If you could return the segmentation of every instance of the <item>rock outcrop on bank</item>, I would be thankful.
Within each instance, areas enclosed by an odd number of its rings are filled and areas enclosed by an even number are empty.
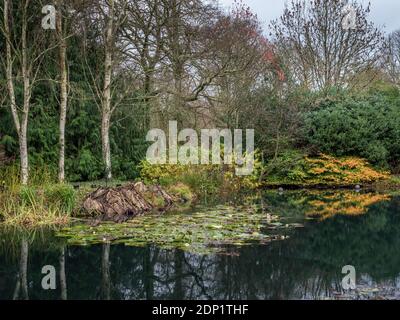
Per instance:
[[[164,212],[170,208],[178,199],[168,193],[159,186],[147,186],[141,182],[113,188],[101,187],[88,195],[83,201],[81,213],[88,216],[105,221],[109,221],[122,222],[134,217],[144,215],[153,212]]]

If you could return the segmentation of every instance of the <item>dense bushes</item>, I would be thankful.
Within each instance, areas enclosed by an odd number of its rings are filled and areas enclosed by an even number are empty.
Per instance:
[[[338,156],[356,156],[363,157],[376,166],[383,168],[391,168],[398,172],[400,168],[400,97],[398,92],[392,93],[374,93],[364,97],[350,97],[336,101],[330,101],[316,110],[305,115],[304,137],[308,144],[322,152]]]
[[[362,159],[354,157],[345,157],[337,158],[322,154],[317,157],[310,157],[304,156],[296,152],[288,152],[270,163],[266,169],[265,181],[267,185],[302,185],[306,186],[323,185],[330,186],[343,185],[343,186],[376,182],[376,181],[388,179],[389,177],[387,173],[378,171],[370,167],[368,163]]]
[[[156,183],[165,186],[171,186],[178,185],[182,183],[189,186],[197,195],[213,194],[217,194],[221,192],[237,192],[241,190],[245,190],[254,189],[260,186],[259,179],[262,165],[256,152],[255,157],[254,169],[251,175],[245,176],[239,176],[235,174],[235,165],[187,165],[175,164],[153,165],[145,160],[141,162],[140,169],[140,177],[147,183],[153,184]]]

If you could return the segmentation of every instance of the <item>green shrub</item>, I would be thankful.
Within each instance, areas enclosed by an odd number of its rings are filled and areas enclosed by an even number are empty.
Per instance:
[[[259,188],[259,178],[262,166],[258,152],[255,152],[255,159],[253,174],[246,176],[237,176],[235,170],[236,164],[226,165],[189,165],[175,164],[153,165],[145,160],[140,163],[140,177],[147,183],[153,184],[156,183],[165,186],[175,185],[181,183],[190,187],[197,195],[216,194],[225,191],[234,192]]]
[[[317,157],[312,157],[302,156],[294,152],[286,154],[267,165],[266,179],[265,183],[268,185],[301,185],[306,186],[325,185],[329,186],[344,185],[366,184],[388,179],[389,177],[387,172],[381,172],[373,169],[366,160],[354,157],[342,157],[338,158],[322,154]]]
[[[302,162],[304,158],[304,154],[298,151],[294,150],[289,150],[284,152],[278,157],[276,159],[272,160],[266,164],[265,169],[265,174],[268,180],[274,179],[278,181],[281,180],[291,179],[299,175],[303,174]],[[302,174],[298,174],[299,171]]]
[[[8,154],[12,154],[15,149],[16,151],[16,149],[18,145],[18,141],[13,137],[8,135],[4,135],[0,141],[0,144],[2,144]]]
[[[83,180],[94,180],[102,176],[102,165],[101,161],[97,158],[95,156],[89,149],[84,149],[80,152],[77,163],[76,172]]]
[[[178,198],[184,200],[182,201],[191,202],[194,200],[195,196],[189,186],[186,185],[182,183],[179,183],[175,185],[172,185],[169,187],[167,189],[168,192]]]
[[[400,96],[393,100],[393,97],[389,98],[381,94],[376,94],[360,98],[350,97],[341,101],[329,104],[316,111],[314,111],[305,115],[305,139],[311,146],[315,147],[321,152],[335,155],[336,156],[358,156],[366,159],[371,163],[383,168],[395,168],[399,165],[400,153]]]
[[[208,193],[210,194],[215,193],[222,184],[223,177],[217,166],[209,165],[181,165],[177,164],[153,165],[146,161],[142,161],[139,167],[141,179],[143,179],[145,183],[154,184],[159,184],[165,186],[170,186],[182,183],[187,185],[197,193],[202,193],[200,194]]]

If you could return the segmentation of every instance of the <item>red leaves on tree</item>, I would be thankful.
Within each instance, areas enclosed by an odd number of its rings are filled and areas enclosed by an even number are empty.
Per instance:
[[[262,59],[267,63],[271,64],[280,82],[281,81],[285,81],[286,77],[284,72],[280,66],[279,61],[274,51],[274,47],[262,33],[258,19],[257,15],[252,12],[250,7],[243,4],[243,0],[235,0],[231,14],[231,15],[236,22],[242,22],[236,25],[241,27],[237,31],[244,35],[246,35],[248,39],[250,39],[257,43],[262,53]],[[225,21],[227,27],[230,21]]]

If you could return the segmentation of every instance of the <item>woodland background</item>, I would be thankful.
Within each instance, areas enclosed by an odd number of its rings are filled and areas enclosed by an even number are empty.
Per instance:
[[[257,17],[243,2],[237,2],[231,11],[226,12],[215,1],[185,0],[54,0],[57,9],[56,30],[44,30],[41,25],[43,6],[49,4],[39,0],[0,0],[0,137],[2,168],[14,163],[19,165],[22,185],[29,183],[29,174],[37,170],[49,172],[60,181],[82,181],[112,178],[122,180],[133,179],[139,176],[138,165],[145,155],[148,144],[144,138],[150,128],[166,128],[169,120],[178,120],[180,128],[250,128],[255,129],[257,147],[268,172],[284,172],[305,155],[314,155],[321,152],[335,156],[355,156],[365,158],[376,167],[400,173],[400,31],[388,35],[369,20],[369,7],[351,1],[356,13],[356,29],[343,29],[345,1],[331,0],[291,1],[279,20],[272,21],[265,31]]]

